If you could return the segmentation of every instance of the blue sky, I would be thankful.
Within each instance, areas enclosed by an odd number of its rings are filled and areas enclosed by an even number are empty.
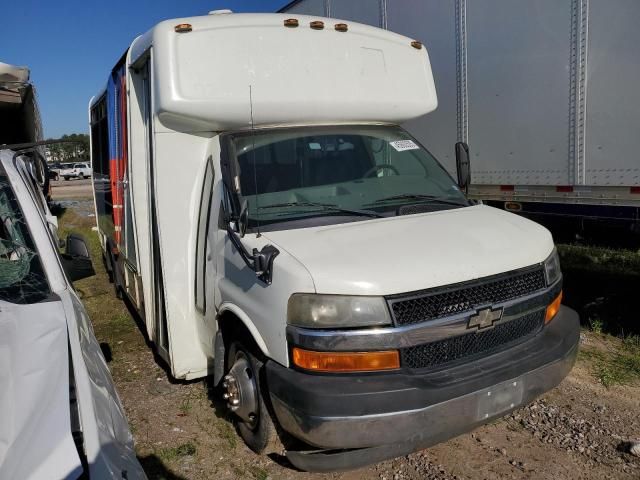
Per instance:
[[[211,10],[229,8],[236,12],[272,12],[290,2],[286,0],[67,0],[60,1],[44,0],[20,0],[16,1],[2,1],[3,26],[0,30],[0,62],[28,66],[31,70],[31,80],[36,85],[46,138],[58,137],[66,133],[87,133],[87,107],[89,100],[105,83],[110,69],[135,37],[163,19],[204,14]]]

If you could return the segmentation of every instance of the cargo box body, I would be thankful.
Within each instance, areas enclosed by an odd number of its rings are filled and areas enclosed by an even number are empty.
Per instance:
[[[413,120],[404,125],[453,173],[455,169],[454,141],[467,141],[471,150],[472,183],[470,193],[473,198],[498,202],[514,210],[530,208],[542,213],[620,220],[635,223],[640,217],[640,162],[635,139],[640,121],[640,97],[637,88],[640,78],[640,67],[635,46],[640,38],[636,20],[640,17],[640,4],[632,0],[544,0],[533,2],[522,0],[458,0],[447,2],[436,0],[371,1],[367,0],[300,0],[282,8],[285,12],[319,14],[371,24],[423,41],[429,50],[439,99],[438,109],[430,115]]]

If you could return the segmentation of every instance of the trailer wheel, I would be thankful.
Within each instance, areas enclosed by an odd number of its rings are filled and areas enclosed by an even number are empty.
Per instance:
[[[104,252],[102,254],[102,259],[105,270],[108,276],[109,283],[113,283],[114,282],[112,265],[111,264]]]
[[[113,279],[114,291],[116,298],[123,299],[123,290],[122,286],[124,282],[123,283],[122,277],[119,266],[113,254],[109,250],[108,257],[108,261],[111,266],[111,273],[110,277]]]
[[[228,408],[234,413],[236,426],[239,434],[250,449],[256,453],[270,453],[278,450],[278,436],[271,412],[267,403],[266,396],[264,362],[240,341],[234,341],[228,350],[227,361],[227,371],[222,384],[224,392],[223,396],[226,400]]]

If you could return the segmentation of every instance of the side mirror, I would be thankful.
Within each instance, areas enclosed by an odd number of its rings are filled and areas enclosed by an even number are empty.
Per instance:
[[[82,257],[90,259],[89,251],[84,238],[80,235],[71,233],[67,237],[65,244],[66,246],[65,253],[74,257]]]
[[[65,253],[61,254],[62,265],[68,277],[72,282],[93,276],[95,273],[92,263],[87,245],[83,237],[76,234],[68,234],[66,241]]]
[[[243,199],[240,210],[240,213],[235,221],[230,221],[226,226],[229,238],[241,256],[246,265],[254,271],[257,277],[268,285],[272,284],[273,267],[273,263],[276,256],[280,253],[278,249],[271,245],[266,245],[260,250],[253,248],[252,252],[248,251],[241,240],[244,236],[246,232],[248,224],[248,208],[247,201]]]
[[[241,206],[240,213],[237,220],[237,228],[239,236],[242,238],[245,236],[248,224],[248,205],[246,200],[243,200]]]
[[[469,148],[467,144],[463,142],[457,142],[455,145],[455,150],[457,173],[457,177],[458,185],[464,193],[468,193],[468,189],[471,179],[469,153]]]

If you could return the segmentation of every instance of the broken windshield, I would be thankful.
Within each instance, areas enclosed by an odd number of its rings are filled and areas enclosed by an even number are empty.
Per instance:
[[[235,182],[236,194],[248,202],[248,227],[275,225],[295,220],[323,217],[325,222],[338,223],[378,217],[402,215],[469,206],[468,202],[451,177],[429,152],[421,146],[402,128],[394,126],[338,126],[334,127],[308,127],[261,130],[230,134],[228,148],[239,177]]]
[[[35,303],[43,300],[49,296],[49,287],[23,214],[18,204],[11,186],[7,178],[0,169],[0,300],[21,304]]]

